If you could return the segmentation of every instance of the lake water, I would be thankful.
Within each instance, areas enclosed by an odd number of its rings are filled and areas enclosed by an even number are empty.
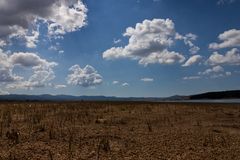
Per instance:
[[[201,100],[189,100],[175,101],[173,102],[183,102],[198,103],[239,103],[240,105],[240,99],[216,99],[212,100],[211,98],[211,100],[205,99]]]

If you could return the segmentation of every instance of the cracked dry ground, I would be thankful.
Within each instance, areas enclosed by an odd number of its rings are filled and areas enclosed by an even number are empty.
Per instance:
[[[106,159],[127,160],[134,159],[138,160],[171,159],[181,159],[185,160],[190,159],[224,159],[229,160],[240,159],[240,104],[207,104],[165,103],[129,102],[24,102],[0,102],[0,160],[25,160],[29,159],[38,160],[42,159],[51,160],[78,160],[92,160],[90,159],[99,160]]]

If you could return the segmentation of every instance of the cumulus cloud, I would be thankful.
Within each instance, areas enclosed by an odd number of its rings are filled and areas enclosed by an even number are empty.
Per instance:
[[[59,54],[63,54],[64,52],[64,50],[59,50],[58,52]]]
[[[112,84],[118,84],[120,82],[118,81],[113,81]]]
[[[223,42],[217,43],[215,42],[210,44],[209,47],[211,49],[219,49],[231,47],[240,47],[240,30],[234,29],[230,29],[232,30],[225,31],[225,32],[220,34],[218,37],[219,40]]]
[[[184,80],[192,80],[204,78],[209,79],[209,78],[213,79],[220,78],[228,77],[232,75],[232,72],[226,71],[225,71],[223,67],[219,65],[215,66],[214,66],[205,70],[205,71],[200,72],[199,71],[197,75],[192,76],[188,76],[181,78]]]
[[[228,71],[226,72],[225,73],[224,68],[218,65],[219,66],[215,66],[211,68],[204,70],[206,71],[200,72],[197,74],[199,75],[212,78],[217,78],[231,76],[232,74],[232,73]]]
[[[231,76],[232,74],[232,72],[227,71],[229,72],[225,72],[226,76]]]
[[[35,53],[23,52],[15,52],[17,53],[13,53],[9,58],[10,62],[15,65],[20,65],[24,67],[42,66],[51,65],[55,64],[55,62],[50,62],[52,63],[47,62],[46,60],[41,58],[37,55]]]
[[[56,44],[50,46],[48,49],[55,52],[60,53],[58,54],[63,54],[64,53],[64,49],[63,51],[62,48],[60,44],[60,43],[57,42]]]
[[[121,42],[121,39],[114,39],[113,43],[114,41],[114,44],[117,44]]]
[[[0,89],[0,95],[8,95],[10,93],[6,91]]]
[[[54,45],[51,45],[48,49],[52,51],[58,51],[59,49],[59,47]]]
[[[199,55],[195,55],[191,57],[181,66],[186,67],[187,67],[199,62],[202,58],[203,57]]]
[[[209,58],[207,61],[208,64],[213,65],[217,65],[221,64],[226,65],[240,65],[240,53],[238,49],[237,48],[233,48],[233,49],[229,51],[224,55],[217,53],[219,52],[214,52]]]
[[[199,76],[190,76],[188,77],[183,77],[183,80],[194,80],[202,78]]]
[[[12,82],[17,81],[23,79],[23,77],[15,75],[13,72],[14,65],[11,62],[9,56],[0,49],[0,80],[1,84],[3,82]]]
[[[168,50],[164,50],[161,52],[155,52],[150,54],[149,56],[141,58],[139,61],[139,64],[143,64],[141,65],[147,66],[149,64],[159,63],[160,64],[172,64],[177,62],[181,63],[184,62],[185,58],[184,56],[179,53],[173,51],[169,52]]]
[[[3,47],[7,45],[5,41],[0,39],[0,47]]]
[[[46,86],[49,82],[55,78],[55,75],[53,69],[58,64],[55,62],[49,62],[46,60],[41,58],[37,55],[35,53],[21,52],[17,52],[12,54],[8,54],[1,51],[0,54],[0,82],[3,83],[7,83],[7,88],[22,89],[30,89],[42,87]],[[25,80],[24,77],[19,76],[13,73],[14,68],[19,67],[19,66],[25,68],[31,68],[33,72],[33,73],[29,78],[28,80]]]
[[[29,48],[36,48],[37,46],[39,34],[39,31],[34,31],[34,29],[30,35],[26,35],[25,37],[26,41],[26,46]]]
[[[74,65],[68,70],[71,72],[68,76],[67,79],[67,83],[73,85],[78,85],[84,87],[89,87],[101,84],[103,80],[102,76],[99,74],[98,73],[92,66],[88,65],[87,65],[83,68],[82,68],[78,65]]]
[[[142,78],[141,81],[146,82],[153,82],[155,80],[152,78]]]
[[[168,19],[154,19],[152,20],[145,20],[141,23],[137,23],[135,27],[128,27],[123,35],[126,37],[129,37],[129,41],[127,45],[123,47],[113,47],[103,52],[103,58],[107,60],[117,59],[122,58],[129,58],[134,60],[138,60],[139,64],[145,65],[145,66],[152,63],[167,64],[181,63],[184,62],[185,58],[182,54],[175,51],[171,51],[170,49],[174,44],[178,40],[183,40],[185,44],[189,46],[192,53],[196,53],[200,49],[191,42],[196,40],[197,36],[191,33],[184,36],[181,35],[175,31],[175,26],[172,20]]]
[[[65,88],[68,86],[64,85],[54,85],[55,90],[56,89],[60,89]]]
[[[62,35],[66,33],[67,32],[72,32],[77,30],[86,25],[86,15],[87,9],[85,5],[79,0],[59,0],[51,6],[52,12],[47,18],[44,18],[44,20],[48,21],[48,30],[50,35]]]
[[[190,33],[186,34],[185,36],[181,35],[178,33],[176,33],[176,37],[174,37],[178,40],[183,40],[185,44],[189,46],[190,47],[189,51],[191,54],[195,54],[201,49],[192,42],[194,41],[197,39],[197,35]]]
[[[227,3],[230,4],[235,2],[237,0],[218,0],[217,3],[218,5],[222,5]]]
[[[218,65],[219,66],[215,66],[209,69],[207,69],[203,72],[200,72],[197,74],[202,75],[209,75],[209,74],[223,72],[224,71],[223,67],[222,67]]]
[[[54,67],[58,65],[57,64],[56,62],[49,62],[46,60],[41,58],[37,55],[33,53],[27,53],[19,52],[13,54],[9,57],[10,61],[14,66],[19,65],[23,67],[31,67],[33,71],[33,73],[28,80],[24,81],[19,81],[19,82],[14,84],[8,85],[8,88],[15,88],[30,89],[44,87],[48,85],[48,81],[49,82],[55,78],[55,74],[53,70]]]
[[[29,79],[24,81],[18,81],[14,83],[10,84],[7,85],[7,88],[12,89],[29,89],[31,90],[35,88],[40,88],[48,86],[52,86],[51,85],[50,81],[54,79],[55,77],[55,75],[52,69],[46,70],[35,70],[34,68],[34,72],[33,75],[31,75]]]
[[[33,75],[31,76],[27,82],[27,88],[45,87],[45,86],[49,85],[49,82],[55,78],[55,74],[53,70],[54,67],[58,65],[57,63],[53,62],[49,62],[43,59],[41,59],[41,63],[40,63],[37,65],[32,67],[33,71]]]
[[[38,42],[39,32],[37,28],[39,24],[46,24],[48,29],[48,36],[53,37],[61,36],[69,32],[75,31],[86,25],[87,9],[81,0],[43,0],[39,1],[33,0],[1,0],[0,5],[0,39],[5,42],[9,39],[16,38],[20,38],[26,40],[26,46],[30,48],[36,47],[36,43]]]
[[[214,74],[209,77],[213,79],[219,78],[222,78],[227,77],[232,75],[232,73],[230,72],[226,72],[224,73]]]
[[[123,85],[121,86],[125,87],[129,86],[129,83],[125,83],[127,82],[121,84]]]

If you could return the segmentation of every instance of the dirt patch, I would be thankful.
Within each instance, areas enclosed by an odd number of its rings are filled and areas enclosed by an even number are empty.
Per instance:
[[[24,160],[28,159],[39,160],[57,160],[104,159],[148,160],[158,159],[162,160],[173,159],[227,159],[236,160],[240,159],[240,105],[236,104],[201,104],[159,103],[125,102],[37,102],[30,102],[26,103],[20,102],[2,102],[0,105],[0,160]]]

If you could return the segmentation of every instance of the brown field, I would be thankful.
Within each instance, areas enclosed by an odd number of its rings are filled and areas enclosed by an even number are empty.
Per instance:
[[[0,160],[24,160],[29,159],[38,160],[42,159],[47,160],[100,160],[104,159],[123,160],[131,160],[180,159],[186,160],[191,159],[213,159],[240,160],[240,104],[205,104],[161,103],[127,102],[22,102],[0,102]]]

